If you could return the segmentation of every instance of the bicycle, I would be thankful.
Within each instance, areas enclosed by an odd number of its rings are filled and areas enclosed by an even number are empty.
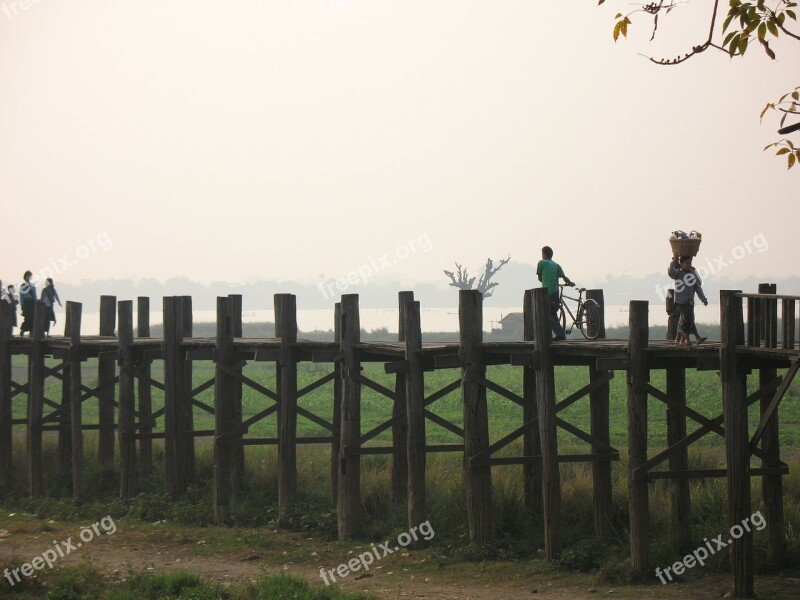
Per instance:
[[[578,297],[576,298],[564,294],[564,287],[571,287],[564,284],[559,284],[559,301],[558,318],[562,328],[569,335],[572,331],[573,327],[577,326],[585,338],[592,340],[596,339],[600,332],[601,316],[599,304],[593,299],[583,299],[583,294],[587,288],[576,288],[578,292]],[[570,309],[565,299],[577,302],[577,309],[575,315]],[[568,313],[572,321],[569,330],[566,329],[566,314]]]

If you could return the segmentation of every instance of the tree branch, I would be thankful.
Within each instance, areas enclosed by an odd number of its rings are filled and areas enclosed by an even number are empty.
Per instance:
[[[686,61],[694,55],[704,52],[708,47],[713,45],[712,41],[718,8],[719,0],[715,0],[711,19],[708,38],[704,43],[693,47],[691,51],[687,53],[682,57],[677,57],[671,60],[665,59],[657,59],[651,56],[642,55],[649,59],[652,62],[659,65],[676,65]]]

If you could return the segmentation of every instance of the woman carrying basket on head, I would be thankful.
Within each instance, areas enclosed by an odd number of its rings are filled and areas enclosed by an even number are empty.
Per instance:
[[[694,312],[694,298],[695,292],[706,307],[708,305],[708,301],[701,287],[702,283],[701,279],[692,265],[692,256],[680,256],[674,255],[668,269],[669,276],[675,280],[675,306],[680,314],[680,319],[678,325],[678,332],[675,343],[679,345],[691,345],[689,334],[695,334],[698,345],[708,338],[700,336],[696,328]]]

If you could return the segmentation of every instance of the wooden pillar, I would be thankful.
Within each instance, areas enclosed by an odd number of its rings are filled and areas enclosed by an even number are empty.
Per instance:
[[[546,560],[553,561],[557,559],[560,553],[560,510],[561,498],[556,416],[556,403],[554,365],[553,353],[551,348],[552,332],[550,321],[550,298],[546,288],[539,288],[532,291],[533,330],[536,362],[536,389],[539,432],[542,450],[542,468],[544,539]]]
[[[776,348],[778,345],[778,305],[777,298],[773,299],[762,299],[763,305],[763,331],[765,346],[769,348]],[[761,283],[758,287],[758,293],[769,295],[777,295],[777,287],[775,283]]]
[[[181,297],[164,297],[163,340],[164,377],[165,456],[165,488],[167,493],[174,497],[184,493],[192,479],[193,459],[191,450],[193,448],[191,412],[192,408],[187,390],[187,368],[186,353],[181,344],[185,330],[184,313],[184,304]]]
[[[690,516],[691,502],[689,480],[685,478],[670,479],[672,519],[677,537],[677,541],[680,551],[688,551],[692,542],[689,536],[690,532]],[[680,407],[686,407],[686,374],[683,366],[672,366],[666,367],[666,393],[668,398]],[[687,436],[686,418],[677,410],[667,407],[667,446],[671,446]],[[669,456],[669,470],[674,471],[685,471],[689,469],[688,456],[688,447],[684,446]]]
[[[11,352],[9,342],[13,335],[13,306],[4,296],[0,295],[0,335],[0,490],[7,491],[11,488],[13,475],[12,470],[13,428],[12,403],[11,393],[12,369]]]
[[[180,473],[179,460],[180,447],[178,441],[182,434],[180,420],[178,419],[177,354],[180,341],[180,329],[176,320],[176,297],[163,297],[163,347],[162,351],[164,374],[165,468],[165,491],[172,496],[177,496],[185,491],[184,479]]]
[[[277,369],[280,374],[278,391],[279,401],[278,461],[279,469],[279,487],[278,492],[279,520],[283,526],[288,525],[291,510],[296,502],[297,492],[297,445],[296,440],[297,418],[297,359],[296,348],[297,336],[296,297],[292,294],[275,294],[274,302],[276,337],[280,337],[280,353]]]
[[[592,464],[593,488],[593,511],[595,536],[604,543],[611,543],[613,532],[611,524],[612,502],[612,477],[610,460],[595,460]],[[590,408],[591,435],[596,438],[606,443],[610,443],[610,384],[606,382],[595,389],[589,394]],[[604,339],[606,335],[604,317],[604,295],[601,289],[586,291],[586,299],[597,301],[599,308],[598,313],[600,318],[598,339]],[[590,384],[606,376],[608,372],[604,370],[598,370],[594,363],[588,368]],[[602,454],[602,450],[592,447],[592,454]]]
[[[424,384],[424,374],[421,355],[422,341],[420,310],[420,303],[409,299],[405,304],[403,311],[403,339],[405,346],[404,394],[406,403],[405,416],[407,439],[406,443],[408,484],[407,489],[407,514],[409,529],[427,520],[426,495],[426,434]]]
[[[340,362],[335,362],[333,366],[334,371],[337,375],[333,381],[333,394],[332,423],[333,427],[331,449],[330,477],[332,502],[338,505],[338,495],[339,467],[341,444],[341,404],[343,392],[342,375],[343,370]],[[334,316],[334,341],[341,345],[342,338],[341,315],[341,303],[335,303]]]
[[[406,375],[402,372],[397,372],[395,380],[395,399],[393,404],[392,417],[404,416],[396,420],[392,427],[392,446],[394,450],[392,469],[392,503],[395,508],[402,506],[407,501],[409,475],[407,441],[408,415],[404,414],[406,410]],[[405,327],[407,304],[414,301],[413,291],[400,291],[398,295],[399,314],[398,333],[398,342],[405,342]]]
[[[70,417],[72,452],[72,478],[73,498],[78,501],[83,500],[85,493],[84,481],[83,448],[82,395],[81,351],[81,337],[82,303],[67,301],[66,306],[67,318],[70,324],[70,341],[69,354],[70,378]]]
[[[184,365],[180,382],[181,416],[185,433],[183,438],[185,461],[186,482],[187,486],[194,481],[195,463],[195,451],[194,424],[194,408],[192,403],[191,392],[193,388],[193,361],[188,357],[188,353],[180,344],[178,348],[180,364]],[[178,300],[179,321],[182,327],[181,343],[185,338],[191,338],[193,333],[193,323],[192,300],[191,296],[180,296]]]
[[[786,542],[785,533],[782,476],[778,473],[765,475],[761,479],[763,504],[766,524],[768,559],[775,562],[784,555]],[[761,461],[762,467],[778,468],[780,463],[780,445],[779,414],[776,410],[766,425],[761,440],[761,448],[766,456]],[[766,347],[777,347],[777,300],[764,300],[767,310]],[[760,368],[759,373],[759,387],[765,386],[777,377],[777,370],[773,368]],[[760,413],[763,418],[772,400],[768,395],[760,399]],[[768,284],[762,293],[776,294],[776,284]]]
[[[738,525],[751,516],[750,461],[748,414],[746,406],[746,373],[737,367],[736,345],[743,343],[743,321],[742,300],[737,291],[722,290],[721,295],[721,373],[723,388],[723,407],[727,468],[727,513],[729,526]],[[754,592],[753,549],[752,533],[745,531],[742,536],[728,544],[733,583],[733,596],[737,598],[751,598]]]
[[[244,447],[242,443],[243,435],[239,434],[231,438],[230,452],[231,462],[231,482],[233,494],[239,493],[243,489],[245,462]],[[228,294],[228,311],[232,335],[234,339],[243,337],[242,296],[237,294]],[[244,392],[242,379],[236,379],[234,383],[236,390],[236,395],[233,404],[233,412],[232,423],[235,428],[243,423],[242,409],[243,393]],[[241,375],[243,371],[243,364],[238,360],[232,367],[236,374]]]
[[[488,415],[486,388],[478,381],[486,377],[486,367],[482,346],[483,337],[482,320],[482,293],[477,290],[459,290],[459,301],[460,352],[462,367],[461,393],[464,415],[464,457],[468,518],[471,544],[484,545],[491,543],[494,538],[494,524],[492,498],[491,467],[487,464],[472,465],[471,458],[489,448]]]
[[[795,309],[795,300],[783,298],[782,301],[782,348],[794,348],[795,342],[795,330],[796,326]]]
[[[113,382],[116,375],[116,359],[103,357],[98,359],[98,384],[100,388],[98,395],[98,409],[99,429],[98,436],[99,450],[98,454],[100,465],[106,467],[114,466],[115,409],[114,405],[115,389]],[[116,297],[104,295],[100,299],[100,313],[99,336],[114,337],[116,325]]]
[[[151,368],[152,360],[144,357],[139,364],[138,371],[137,391],[139,412],[143,417],[152,414],[152,387],[150,381],[152,375]],[[143,437],[139,441],[139,466],[142,477],[148,477],[153,474],[152,441],[148,436],[152,431],[152,422],[148,422],[139,429]],[[137,297],[137,338],[150,338],[150,305],[148,297]]]
[[[133,301],[120,301],[118,307],[119,314],[118,343],[120,373],[119,378],[119,426],[118,430],[120,450],[120,498],[125,504],[138,494],[138,475],[136,455],[135,420],[135,370],[133,344],[134,335],[133,326]]]
[[[760,298],[747,298],[747,344],[756,347],[760,346],[763,339],[764,325],[764,317],[763,304]],[[761,291],[766,284],[759,284],[758,289]]]
[[[71,395],[71,370],[70,361],[65,357],[63,361],[64,366],[61,371],[62,378],[61,403],[61,407],[63,411],[60,415],[58,421],[60,428],[58,432],[58,445],[59,463],[62,475],[67,476],[72,473],[72,449],[70,417],[71,411],[70,405]],[[71,340],[71,323],[69,313],[65,313],[65,320],[64,337]]]
[[[358,294],[347,294],[342,296],[341,307],[342,336],[341,347],[343,355],[342,365],[343,391],[341,410],[341,430],[337,512],[338,518],[338,535],[340,540],[356,537],[361,533],[360,481],[360,445],[356,443],[360,435],[360,410],[361,390],[358,378],[361,368],[356,346],[360,340],[360,324]]]
[[[29,358],[29,371],[27,443],[29,480],[29,490],[31,497],[41,496],[43,492],[42,427],[45,381],[45,347],[44,343],[45,307],[40,299],[35,304],[33,331],[31,333],[32,343]]]
[[[523,408],[523,423],[531,423],[523,435],[523,454],[527,457],[538,457],[535,461],[522,464],[523,474],[523,492],[526,511],[538,521],[542,511],[542,468],[536,393],[536,369],[532,365],[523,367],[523,397],[525,401]],[[532,290],[525,290],[523,304],[523,340],[529,342],[534,341],[534,328]]]
[[[231,524],[232,470],[232,439],[228,435],[234,424],[236,389],[236,380],[229,372],[235,361],[235,352],[230,312],[230,299],[222,297],[217,297],[216,357],[215,378],[215,430],[214,453],[214,516],[217,523]]]
[[[629,344],[630,364],[627,375],[628,450],[629,454],[628,467],[630,540],[632,565],[635,572],[642,573],[648,568],[649,556],[648,534],[649,522],[648,485],[645,472],[634,476],[634,470],[647,461],[647,403],[648,395],[643,386],[649,381],[649,369],[646,353],[649,335],[648,326],[648,301],[631,301],[629,307]]]
[[[761,308],[761,334],[764,341],[764,346],[768,348],[775,348],[778,344],[778,301],[764,298],[760,298],[759,301]],[[775,283],[758,283],[758,294],[775,294],[777,291]]]

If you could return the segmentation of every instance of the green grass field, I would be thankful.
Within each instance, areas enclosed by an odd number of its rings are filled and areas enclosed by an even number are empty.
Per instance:
[[[717,372],[686,371],[687,405],[707,417],[714,417],[722,412],[722,390]],[[800,447],[800,384],[795,380],[780,406],[781,444],[784,451],[791,452]],[[517,428],[522,422],[522,409],[514,403],[492,392],[488,392],[490,435],[494,440]],[[611,443],[620,449],[626,446],[626,390],[624,373],[619,372],[611,382],[610,415]],[[391,400],[366,387],[362,387],[362,431],[366,432],[391,417]],[[562,398],[588,384],[587,369],[578,367],[557,367],[556,372],[556,398]],[[649,420],[648,437],[651,447],[663,447],[666,443],[666,407],[658,400],[650,398],[648,410]],[[332,383],[328,383],[301,398],[300,406],[330,421],[332,417]],[[522,372],[520,368],[505,365],[489,367],[487,378],[518,394],[522,394]],[[463,417],[459,393],[457,389],[430,407],[438,415],[461,426]],[[270,389],[275,389],[275,368],[273,363],[251,363],[244,368],[245,375]],[[458,368],[425,373],[425,393],[428,395],[461,377]],[[243,414],[245,419],[271,405],[273,401],[245,385],[243,396]],[[589,426],[588,398],[583,398],[559,415],[588,432]],[[328,365],[301,363],[298,374],[298,387],[303,388],[331,371]],[[363,364],[363,374],[389,388],[394,389],[394,375],[385,375],[381,364]],[[456,442],[457,436],[430,421],[426,426],[427,439],[433,443]],[[194,362],[193,379],[195,387],[214,377],[214,364],[208,361]],[[253,425],[247,434],[254,437],[276,436],[276,420],[273,416]],[[298,436],[320,436],[326,433],[323,428],[303,417],[298,416]],[[195,429],[214,429],[214,417],[201,409],[194,408]],[[90,398],[83,405],[84,424],[97,423],[98,401]],[[86,361],[83,371],[83,384],[91,387],[97,387],[96,361]],[[61,382],[48,377],[45,396],[59,403],[61,396]],[[26,378],[24,357],[14,357],[14,381],[24,382]],[[14,418],[25,418],[27,397],[19,395],[14,399],[13,410]],[[724,447],[723,438],[710,433],[700,441],[701,446]],[[652,385],[665,390],[664,371],[652,371]],[[153,407],[157,409],[163,407],[163,394],[153,387]],[[155,361],[152,371],[154,379],[164,381],[161,361]],[[213,406],[213,387],[199,395],[198,399]],[[559,443],[573,443],[578,441],[568,433],[559,431]],[[375,443],[384,444],[392,438],[388,430],[375,438]],[[758,421],[758,405],[753,405],[750,414],[753,427]],[[749,378],[750,391],[757,389],[757,375]],[[698,426],[690,421],[688,425],[689,433]],[[163,428],[163,418],[157,424]]]
[[[185,497],[176,501],[163,494],[163,443],[154,441],[155,475],[144,483],[144,491],[127,507],[117,500],[118,473],[98,466],[96,432],[85,433],[87,493],[90,500],[78,505],[69,500],[69,473],[59,473],[54,433],[45,434],[45,498],[29,500],[24,475],[18,478],[16,487],[0,498],[3,506],[63,520],[106,514],[152,522],[163,520],[201,527],[213,523],[211,499],[213,453],[210,438],[196,440],[196,480]],[[437,533],[434,544],[450,556],[461,559],[535,557],[543,542],[541,523],[524,509],[521,469],[512,465],[492,468],[497,545],[476,553],[468,544],[466,504],[460,453],[430,454],[427,460],[429,518]],[[611,442],[620,452],[621,460],[612,464],[613,487],[612,525],[615,533],[612,548],[601,546],[593,540],[591,465],[576,463],[561,464],[563,565],[567,569],[598,569],[609,581],[625,581],[629,574],[627,558],[626,390],[624,372],[611,381]],[[790,466],[790,474],[783,479],[788,548],[780,563],[767,564],[763,531],[755,534],[759,570],[800,569],[800,406],[796,381],[780,406],[782,457]],[[298,448],[299,499],[290,523],[293,529],[318,532],[334,540],[336,533],[336,515],[329,484],[330,451],[327,446],[315,445]],[[251,446],[246,448],[246,488],[235,500],[233,513],[238,526],[273,525],[277,516],[277,466],[275,447]],[[390,478],[391,456],[370,455],[362,457],[362,503],[365,539],[378,540],[405,527],[405,507],[392,507]],[[692,528],[688,539],[697,540],[726,529],[724,480],[692,481]],[[671,514],[669,482],[660,480],[650,486],[652,556],[654,564],[669,564],[680,549]],[[688,405],[709,418],[721,414],[721,388],[717,373],[687,371]],[[490,437],[493,441],[520,426],[522,415],[520,406],[489,392]],[[724,439],[710,433],[689,449],[691,468],[724,467]],[[362,391],[362,432],[391,417],[391,401],[364,387]],[[652,453],[666,445],[665,406],[653,398],[649,401],[648,437]],[[586,368],[558,367],[556,374],[557,398],[562,398],[589,382]],[[300,405],[324,418],[331,419],[332,382],[301,398]],[[499,365],[488,369],[488,378],[521,395],[521,368]],[[458,390],[431,405],[434,412],[460,426],[464,420]],[[275,367],[267,363],[250,363],[244,374],[274,390]],[[568,421],[589,431],[588,399],[584,398],[560,414]],[[426,396],[460,377],[456,369],[426,373]],[[273,403],[246,386],[242,405],[245,419]],[[329,366],[303,363],[299,372],[299,388],[309,384],[331,371]],[[588,445],[559,430],[561,453],[586,453]],[[455,435],[429,422],[426,432],[429,443],[457,442]],[[381,365],[365,364],[363,374],[393,389],[395,377],[384,374]],[[18,473],[25,474],[24,432],[19,426],[13,461]],[[276,436],[275,416],[250,427],[249,436]],[[213,363],[194,363],[194,386],[213,377]],[[326,435],[323,428],[299,416],[298,436]],[[195,408],[195,429],[214,429],[213,416]],[[96,360],[84,364],[83,381],[88,387],[97,385]],[[97,423],[97,400],[84,402],[84,423]],[[61,382],[48,378],[46,397],[58,401],[61,395]],[[15,381],[25,381],[25,364],[20,356],[14,359]],[[760,508],[760,478],[752,478],[753,510]],[[25,397],[15,398],[14,417],[25,415]],[[521,440],[505,448],[501,454],[521,455]],[[652,384],[664,390],[664,373],[653,371]],[[388,430],[371,443],[384,446],[391,440]],[[161,364],[153,364],[153,378],[163,380]],[[162,406],[163,396],[154,388],[154,409]],[[720,555],[711,567],[725,569],[726,557]],[[213,405],[213,390],[208,390],[199,399]],[[757,422],[757,405],[750,414],[753,428]],[[749,386],[754,391],[758,377],[750,377]]]

